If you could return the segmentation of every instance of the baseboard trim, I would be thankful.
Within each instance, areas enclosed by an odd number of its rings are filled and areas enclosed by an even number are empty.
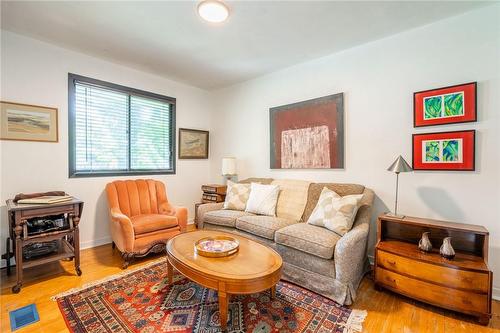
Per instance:
[[[493,286],[492,291],[492,298],[495,300],[500,301],[500,287],[497,287]]]
[[[101,238],[88,241],[80,242],[80,249],[86,249],[95,247],[107,244],[110,244],[112,241],[110,236],[106,236]]]

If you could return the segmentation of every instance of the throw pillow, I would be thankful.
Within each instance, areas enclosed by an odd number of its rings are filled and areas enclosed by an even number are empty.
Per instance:
[[[349,195],[342,197],[335,192],[324,186],[317,204],[307,222],[309,224],[324,227],[342,236],[351,229],[357,212],[359,207],[359,202],[363,195]]]
[[[280,187],[277,185],[263,185],[255,183],[251,183],[251,187],[250,194],[245,211],[247,212],[261,215],[274,216],[276,215],[276,206],[280,190]]]
[[[244,184],[236,183],[229,181],[227,183],[227,188],[226,195],[223,207],[223,209],[244,211],[246,207],[250,192],[250,184]]]

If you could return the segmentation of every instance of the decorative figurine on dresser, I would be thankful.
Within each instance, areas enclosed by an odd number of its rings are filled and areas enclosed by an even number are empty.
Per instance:
[[[483,226],[449,222],[407,216],[400,218],[387,214],[383,214],[378,217],[377,232],[377,244],[375,250],[375,287],[380,290],[384,288],[421,301],[476,317],[481,324],[487,325],[491,317],[492,309],[492,286],[493,274],[488,265],[488,255],[489,233]],[[432,244],[443,244],[440,248],[432,249]]]
[[[9,235],[6,246],[6,253],[2,256],[7,262],[7,274],[10,275],[10,260],[14,255],[16,263],[16,284],[12,288],[12,293],[19,293],[23,282],[23,269],[40,265],[64,259],[74,259],[75,269],[78,276],[82,274],[80,269],[79,238],[79,224],[83,207],[83,202],[60,191],[51,192],[28,194],[19,194],[13,199],[6,200],[8,213]],[[11,252],[11,243],[14,243],[14,253]]]

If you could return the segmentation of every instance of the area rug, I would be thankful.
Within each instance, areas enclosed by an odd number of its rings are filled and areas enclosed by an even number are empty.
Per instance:
[[[168,286],[166,273],[167,269],[165,259],[130,271],[54,296],[70,332],[136,332],[140,333],[169,332],[182,333],[186,332],[211,333],[220,332],[217,293],[213,290],[202,287],[176,273],[173,285]],[[361,331],[366,312],[346,308],[326,298],[293,284],[281,281],[277,286],[276,298],[271,299],[269,291],[248,295],[232,295],[230,299],[228,320],[228,331],[241,333],[252,332],[266,333],[271,332],[322,332],[344,333]]]

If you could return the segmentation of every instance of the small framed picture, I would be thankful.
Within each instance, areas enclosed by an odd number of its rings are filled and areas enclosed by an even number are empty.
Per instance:
[[[35,141],[48,142],[58,142],[58,109],[56,108],[0,101],[0,139],[5,140]]]
[[[414,93],[414,127],[430,126],[455,123],[476,122],[477,118],[477,102],[476,98],[477,86],[477,82],[472,82],[464,84],[423,91]]]
[[[179,159],[208,159],[209,145],[209,131],[191,129],[179,128]]]
[[[475,130],[468,130],[466,131],[459,131],[432,133],[413,134],[413,170],[439,170],[462,171],[475,171]]]

